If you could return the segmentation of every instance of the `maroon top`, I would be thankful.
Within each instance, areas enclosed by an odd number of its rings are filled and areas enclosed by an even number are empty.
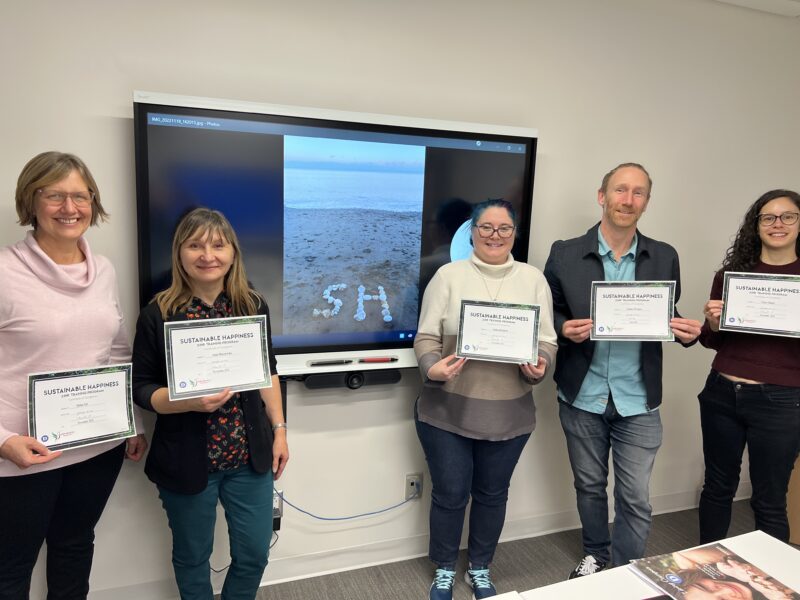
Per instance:
[[[787,386],[800,387],[800,338],[765,335],[725,331],[713,332],[706,321],[703,325],[699,340],[703,346],[718,351],[711,366],[716,371],[743,378],[766,383]],[[755,273],[794,275],[800,275],[800,259],[786,265],[769,265],[759,261],[752,270]],[[714,279],[709,299],[722,299],[723,276],[718,273]]]

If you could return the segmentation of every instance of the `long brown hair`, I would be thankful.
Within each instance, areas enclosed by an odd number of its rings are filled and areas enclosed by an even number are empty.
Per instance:
[[[233,246],[234,253],[233,262],[223,282],[223,288],[231,301],[234,315],[243,316],[255,314],[261,301],[260,296],[250,288],[246,275],[238,239],[230,223],[221,212],[205,208],[197,208],[186,214],[179,222],[173,238],[172,249],[172,282],[170,287],[156,294],[153,300],[157,304],[164,320],[189,306],[193,296],[190,280],[180,260],[180,248],[187,240],[199,237],[203,238],[218,235]]]

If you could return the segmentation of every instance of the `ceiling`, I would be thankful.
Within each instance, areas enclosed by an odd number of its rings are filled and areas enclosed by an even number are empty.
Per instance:
[[[716,0],[717,2],[744,7],[759,11],[783,16],[796,18],[800,17],[800,0]]]

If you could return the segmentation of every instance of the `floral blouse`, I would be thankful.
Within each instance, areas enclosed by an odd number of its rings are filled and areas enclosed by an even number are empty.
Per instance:
[[[207,451],[209,472],[232,470],[247,465],[249,461],[249,448],[246,433],[246,425],[239,393],[235,393],[227,403],[209,415],[207,419]],[[217,298],[211,307],[195,296],[186,310],[187,319],[222,318],[233,316],[232,303],[223,291]]]

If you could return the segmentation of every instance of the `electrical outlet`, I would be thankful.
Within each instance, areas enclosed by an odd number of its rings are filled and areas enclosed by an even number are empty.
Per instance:
[[[278,519],[282,518],[283,514],[283,500],[280,494],[283,494],[282,490],[274,489],[273,492],[273,519]]]
[[[405,487],[404,498],[405,500],[414,499],[418,499],[422,496],[423,482],[423,473],[413,473],[405,475]]]

